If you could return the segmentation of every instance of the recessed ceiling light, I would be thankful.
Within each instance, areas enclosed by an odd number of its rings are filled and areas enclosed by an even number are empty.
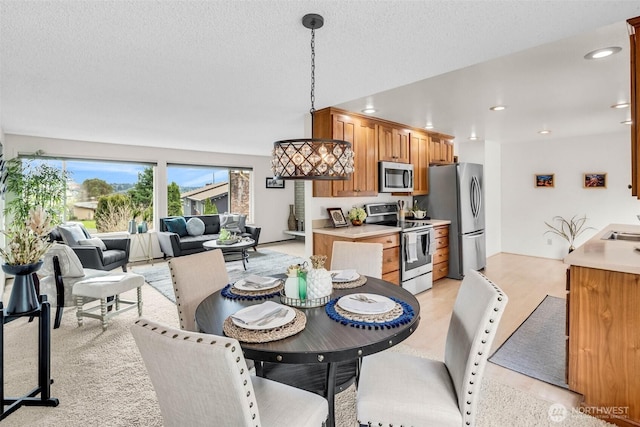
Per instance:
[[[493,106],[489,108],[492,111],[501,111],[506,109],[506,106],[500,105],[496,105],[498,106]]]
[[[546,129],[538,131],[538,133],[543,135],[550,134],[551,132],[550,130]]]
[[[620,109],[627,108],[631,105],[630,104],[626,102],[621,102],[610,106],[610,108]]]
[[[364,109],[363,108],[362,112],[367,114],[371,114],[376,112],[377,110],[372,107],[368,107]]]
[[[620,122],[621,124],[630,125],[632,124],[632,121],[633,120],[630,119]]]
[[[433,124],[429,123],[428,122],[425,126],[425,129],[432,129],[434,128]]]
[[[469,138],[469,140],[477,140],[479,139],[478,136],[474,135],[471,135]]]
[[[595,59],[601,59],[612,55],[617,53],[621,51],[621,47],[613,46],[614,47],[609,47],[595,50],[588,53],[583,57],[588,60]]]

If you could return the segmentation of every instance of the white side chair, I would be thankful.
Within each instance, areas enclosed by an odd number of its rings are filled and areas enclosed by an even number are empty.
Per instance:
[[[231,338],[185,331],[169,327],[141,318],[133,325],[131,330],[143,359],[156,393],[165,426],[170,427],[224,426],[269,427],[296,426],[321,426],[326,421],[328,413],[328,402],[319,395],[263,378],[250,376],[238,341]]]
[[[198,328],[195,322],[195,312],[197,307],[206,297],[220,289],[229,283],[229,279],[223,255],[221,250],[217,249],[174,258],[168,261],[176,299],[176,304],[180,321],[180,329],[197,332]]]
[[[376,278],[382,278],[383,254],[383,245],[380,243],[362,243],[356,242],[334,241],[333,243],[330,269],[335,270],[354,269],[360,274]]]
[[[474,426],[482,378],[491,346],[508,299],[505,293],[483,275],[475,271],[470,271],[465,276],[455,302],[447,336],[444,362],[406,355],[387,351],[363,358],[357,397],[357,417],[361,424],[372,426],[418,426],[459,427]]]

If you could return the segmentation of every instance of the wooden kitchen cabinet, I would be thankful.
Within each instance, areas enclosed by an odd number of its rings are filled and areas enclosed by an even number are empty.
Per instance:
[[[343,197],[376,196],[378,192],[378,158],[377,147],[375,139],[376,133],[375,125],[372,121],[347,114],[329,108],[318,111],[314,115],[314,137],[319,138],[344,140],[351,143],[354,154],[354,172],[349,180],[327,181],[313,180],[313,197]]]
[[[630,101],[631,113],[631,158],[632,174],[631,181],[632,195],[640,199],[640,101],[640,16],[627,20],[630,27],[630,68],[631,84],[630,91],[631,97]]]
[[[382,279],[390,282],[399,285],[400,281],[400,238],[399,233],[395,232],[394,233],[384,234],[372,237],[362,238],[352,238],[335,236],[321,233],[313,233],[313,253],[319,255],[326,255],[327,259],[325,265],[330,267],[331,263],[332,249],[334,241],[348,241],[366,243],[383,243],[383,254]]]
[[[410,161],[414,167],[414,190],[411,194],[415,196],[428,194],[429,190],[428,176],[429,156],[429,138],[426,134],[418,132],[411,132],[410,137]]]
[[[603,412],[606,421],[623,426],[640,426],[640,341],[640,311],[638,307],[640,300],[640,276],[636,274],[571,265],[567,286],[568,338],[568,388],[583,395],[585,400],[580,405],[590,408],[615,408],[626,412],[619,419],[610,417]]]
[[[406,163],[410,163],[409,146],[409,131],[384,124],[377,124],[378,157],[380,161],[385,161]]]
[[[441,135],[432,134],[430,135],[429,152],[429,160],[430,164],[452,164],[454,155],[453,154],[453,143],[449,140],[445,138]]]
[[[434,226],[435,239],[436,243],[436,250],[432,257],[433,267],[433,276],[432,280],[435,281],[447,276],[449,271],[449,224]]]

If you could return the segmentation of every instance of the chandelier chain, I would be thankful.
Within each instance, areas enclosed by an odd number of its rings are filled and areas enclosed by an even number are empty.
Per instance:
[[[311,91],[310,95],[311,101],[311,107],[310,111],[312,118],[315,111],[314,103],[315,105],[315,29],[312,28],[311,31]]]

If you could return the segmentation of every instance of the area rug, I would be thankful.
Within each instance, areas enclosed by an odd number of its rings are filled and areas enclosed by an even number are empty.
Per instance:
[[[58,426],[75,427],[98,426],[120,427],[139,426],[162,426],[163,424],[155,393],[129,329],[138,316],[134,309],[113,318],[107,330],[103,332],[99,321],[87,318],[83,327],[77,327],[74,309],[65,309],[60,328],[52,331],[52,353],[51,374],[54,381],[51,387],[52,396],[59,399],[60,405],[54,408],[38,407],[22,407],[1,422],[3,427],[21,427],[25,426],[46,427]],[[563,422],[550,422],[548,413],[553,404],[485,377],[480,398],[477,422],[478,427],[530,426],[597,427],[609,425],[601,421],[583,414],[570,412]],[[19,396],[34,388],[37,383],[37,323],[21,319],[4,326],[5,351],[4,372],[6,396]],[[146,285],[142,287],[144,303],[144,317],[172,326],[178,326],[176,306],[153,288]],[[352,427],[356,426],[355,407],[355,388],[352,387],[336,396],[337,427]],[[391,350],[420,356],[426,356],[405,344],[399,344]],[[123,295],[130,298],[136,294],[131,292]],[[393,405],[393,395],[388,402]]]
[[[231,261],[225,263],[229,276],[230,282],[234,282],[248,275],[253,274],[263,276],[284,273],[289,265],[303,263],[305,259],[266,249],[260,249],[257,251],[249,250],[249,259],[247,263],[247,269],[245,272],[242,261]],[[144,276],[146,282],[156,289],[173,302],[175,302],[175,296],[167,262],[161,262],[153,265],[149,265],[133,266],[132,271]]]
[[[566,300],[564,299],[547,295],[544,299],[532,313],[488,360],[493,363],[526,375],[563,388],[569,388],[565,381],[566,363],[565,343],[566,309]]]

